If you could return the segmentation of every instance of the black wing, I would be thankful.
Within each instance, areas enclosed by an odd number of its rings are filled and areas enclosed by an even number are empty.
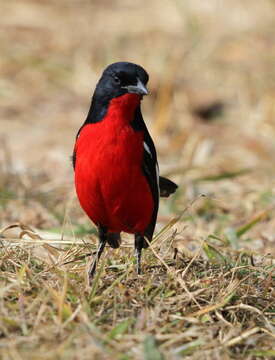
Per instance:
[[[75,169],[76,159],[76,151],[74,150],[72,157],[71,155],[71,160],[73,165],[73,169]]]
[[[76,151],[74,146],[73,155],[71,156],[71,160],[73,165],[73,169],[75,169],[76,159]],[[77,133],[75,141],[77,141],[79,135],[82,129],[86,124],[87,119],[85,122],[80,128]]]
[[[154,231],[156,223],[157,216],[159,204],[159,178],[158,167],[157,156],[154,144],[152,139],[149,133],[145,123],[142,117],[140,106],[136,111],[134,119],[131,124],[135,131],[143,131],[144,135],[144,152],[142,168],[147,180],[151,190],[154,202],[154,208],[152,216],[151,221],[144,234],[147,239],[151,241]],[[144,247],[147,247],[149,245],[144,243]]]

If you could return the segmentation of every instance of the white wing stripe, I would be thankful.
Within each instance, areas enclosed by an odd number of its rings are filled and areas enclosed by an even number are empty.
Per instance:
[[[158,198],[160,195],[159,180],[159,169],[157,161],[156,164],[156,174],[157,180],[156,178],[158,190]],[[145,151],[149,154],[152,159],[153,159],[153,156],[151,152],[149,147],[145,141],[144,140],[143,144]]]
[[[144,148],[147,153],[149,153],[149,154],[151,157],[152,159],[152,154],[149,147],[146,143],[147,142],[143,142]]]
[[[160,196],[160,192],[159,181],[159,167],[157,162],[156,164],[156,172],[157,180],[158,192],[158,196]]]

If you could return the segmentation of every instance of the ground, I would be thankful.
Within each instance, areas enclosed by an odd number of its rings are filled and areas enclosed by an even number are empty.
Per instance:
[[[0,145],[0,238],[1,242],[0,307],[0,359],[147,359],[270,359],[275,357],[274,343],[275,171],[274,161],[275,145],[275,45],[274,41],[275,3],[271,0],[217,1],[149,1],[27,0],[6,2],[1,0],[0,63]],[[110,63],[121,59],[141,64],[150,73],[149,94],[143,101],[143,113],[158,150],[161,173],[168,176],[179,184],[179,190],[172,198],[162,199],[154,241],[143,257],[143,275],[136,276],[132,237],[125,235],[120,250],[106,249],[93,284],[89,287],[86,271],[97,242],[94,227],[80,208],[74,192],[73,173],[70,160],[76,132],[85,119],[94,87],[103,68]]]

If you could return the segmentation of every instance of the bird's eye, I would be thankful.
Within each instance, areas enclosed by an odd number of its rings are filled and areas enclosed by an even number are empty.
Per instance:
[[[115,83],[120,84],[120,80],[118,76],[114,76],[113,78],[114,78]]]

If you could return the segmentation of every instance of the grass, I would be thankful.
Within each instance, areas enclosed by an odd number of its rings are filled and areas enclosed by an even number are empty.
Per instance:
[[[173,260],[173,250],[167,251],[172,236],[167,229],[163,234],[165,241],[157,242],[144,255],[142,276],[136,275],[132,249],[125,245],[117,251],[108,249],[99,266],[97,274],[90,288],[85,271],[90,258],[84,255],[96,248],[90,244],[66,245],[48,242],[46,247],[34,240],[27,242],[23,239],[19,242],[3,239],[1,253],[1,312],[2,358],[14,358],[18,352],[21,358],[37,359],[68,358],[86,359],[89,355],[101,359],[113,356],[118,359],[129,359],[136,358],[153,359],[176,358],[182,356],[197,358],[245,358],[257,350],[265,356],[272,356],[272,344],[274,340],[274,266],[271,259],[263,257],[252,260],[246,252],[232,250],[225,244],[218,249],[207,240],[190,260],[179,250],[177,258]],[[155,253],[162,259],[156,258]]]
[[[1,58],[0,113],[0,358],[5,360],[38,359],[116,359],[120,360],[235,359],[253,360],[274,358],[274,283],[274,228],[275,224],[274,167],[275,139],[274,104],[274,0],[221,2],[175,1],[142,1],[136,4],[121,0],[110,3],[99,1],[42,1],[3,2],[0,41]],[[143,65],[150,73],[150,95],[143,100],[143,113],[157,146],[161,173],[170,177],[179,184],[179,191],[171,198],[162,200],[154,240],[143,256],[143,275],[137,277],[133,252],[133,239],[126,234],[120,249],[114,250],[107,247],[92,286],[88,285],[87,270],[97,242],[95,229],[81,210],[75,197],[70,157],[76,132],[84,120],[89,104],[91,92],[103,68],[109,63],[118,60],[129,60]]]

